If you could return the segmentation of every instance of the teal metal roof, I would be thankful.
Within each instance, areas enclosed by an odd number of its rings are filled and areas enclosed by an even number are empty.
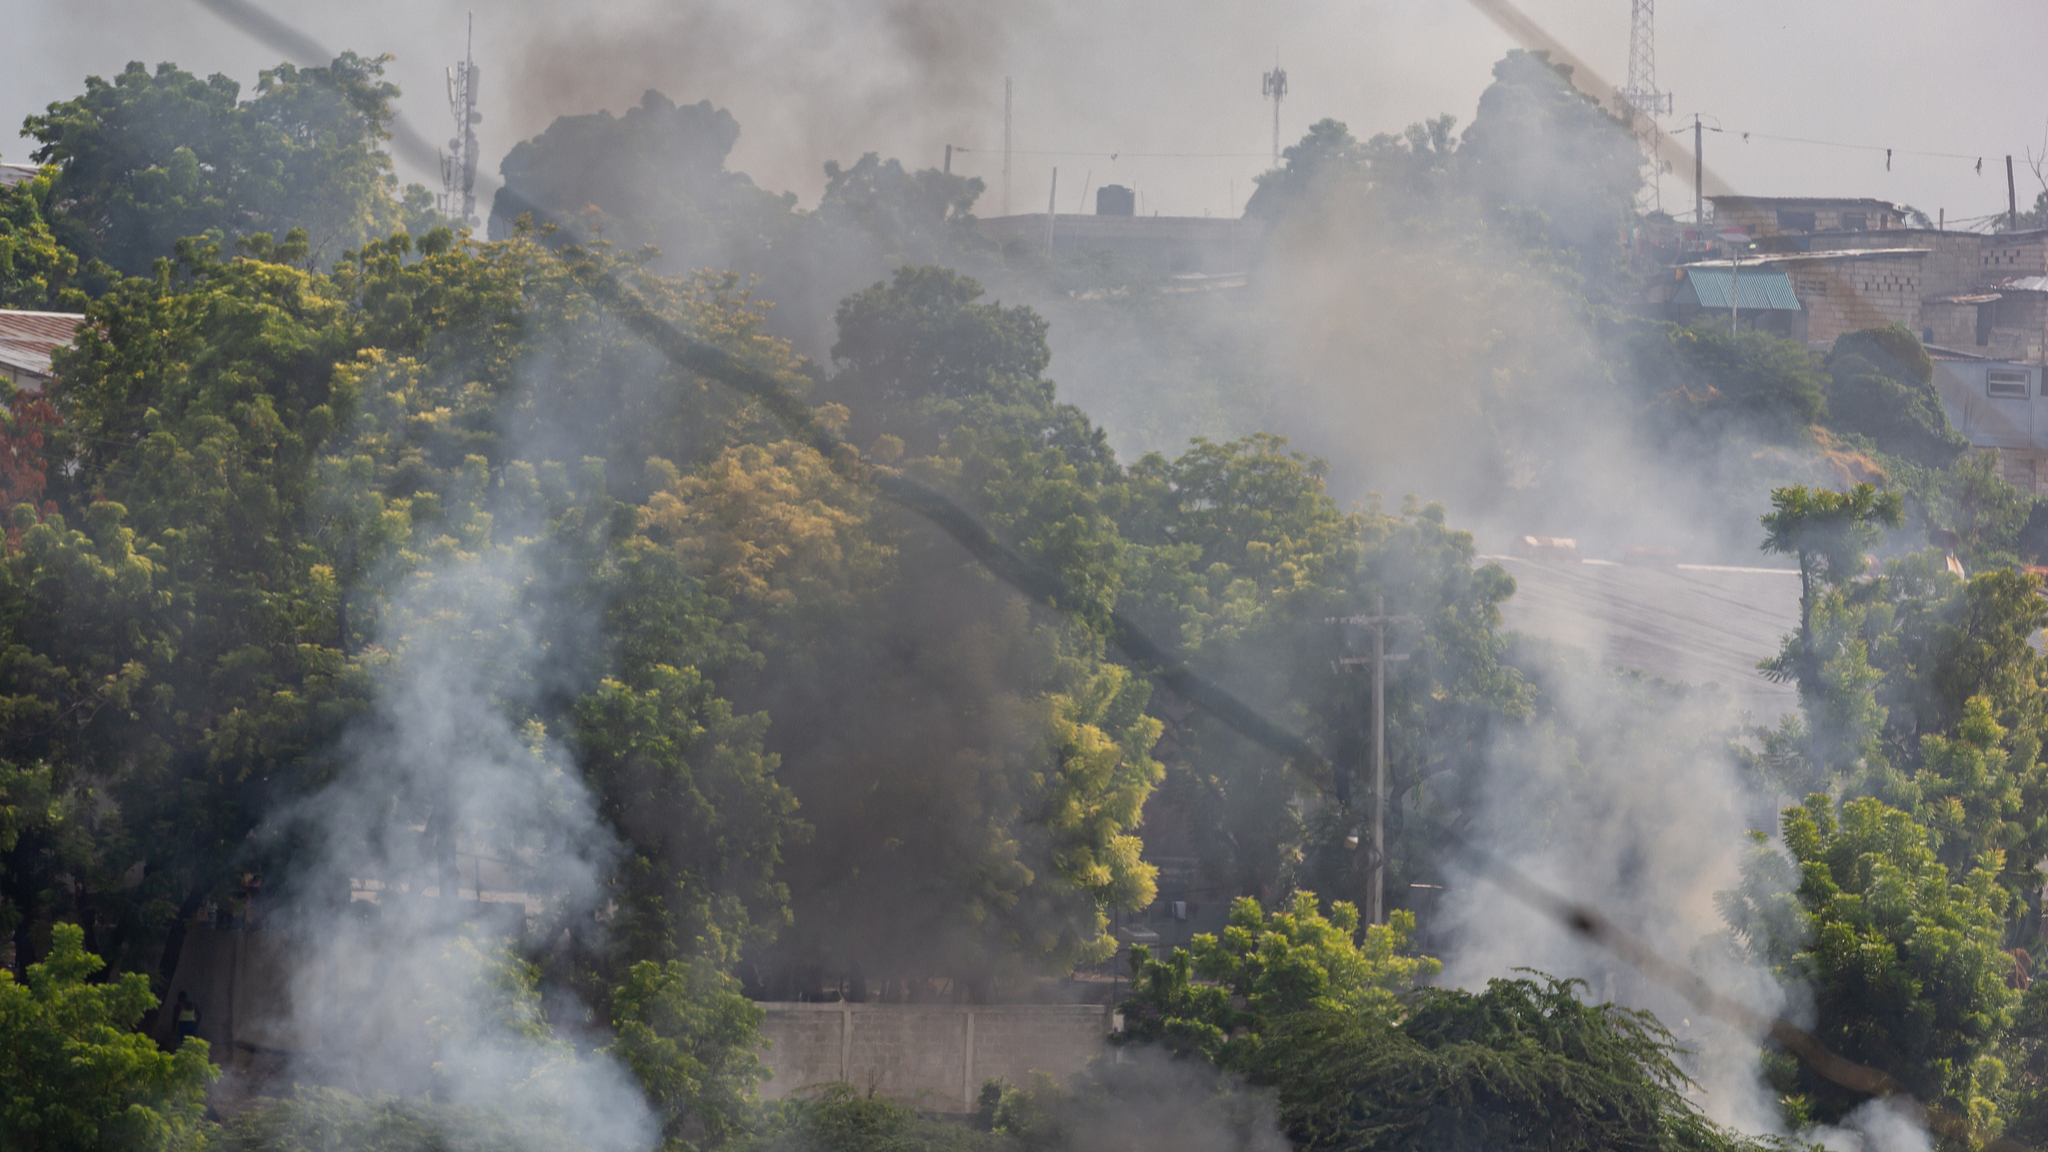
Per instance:
[[[1738,295],[1737,305],[1741,311],[1787,310],[1798,311],[1801,307],[1785,272],[1760,268],[1743,270],[1738,277],[1728,268],[1684,268],[1684,280],[1674,298],[1677,303],[1696,304],[1707,309],[1726,309],[1730,307],[1731,286]]]

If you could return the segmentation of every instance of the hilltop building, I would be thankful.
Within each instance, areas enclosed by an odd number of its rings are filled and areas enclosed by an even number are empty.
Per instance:
[[[1740,228],[1754,238],[1782,235],[1842,231],[1846,232],[1887,231],[1906,227],[1905,209],[1888,201],[1864,198],[1753,197],[1724,195],[1706,198],[1714,205],[1713,219],[1718,226]]]
[[[1898,324],[1918,334],[1936,362],[1936,387],[1952,422],[1980,449],[1996,451],[2003,475],[2027,492],[2048,495],[2048,397],[2042,396],[2048,360],[2048,229],[1988,234],[1909,226],[1906,209],[1875,199],[1718,196],[1710,227],[1645,226],[1636,237],[1638,269],[1663,261],[1662,279],[1653,278],[1648,300],[1653,309],[1680,323],[1729,309],[1732,284],[1740,327],[1773,332],[1824,352],[1842,335],[1864,328]]]
[[[1141,216],[1136,211],[1136,195],[1129,187],[1110,185],[1097,189],[1094,214],[1022,214],[979,219],[973,224],[979,234],[1012,254],[1035,250],[1067,255],[1101,253],[1130,265],[1171,276],[1204,280],[1223,279],[1243,283],[1243,277],[1256,262],[1263,236],[1263,224],[1251,218]]]

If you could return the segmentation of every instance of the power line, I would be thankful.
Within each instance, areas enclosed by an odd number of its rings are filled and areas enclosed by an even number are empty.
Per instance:
[[[1105,157],[1113,160],[1120,158],[1264,158],[1268,153],[1206,152],[1157,152],[1054,150],[1031,150],[1015,149],[1011,154],[1016,155],[1062,157]],[[989,150],[956,145],[954,152],[961,153]]]
[[[1980,161],[1992,152],[1969,154],[1898,148],[1875,145],[1776,135],[1757,131],[1707,126],[1704,130],[1739,136],[1746,142],[1752,139],[1794,143],[1892,154]]]

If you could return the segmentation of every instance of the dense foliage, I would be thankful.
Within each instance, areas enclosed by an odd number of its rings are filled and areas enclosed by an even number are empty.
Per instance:
[[[708,102],[566,117],[511,153],[488,243],[435,227],[422,189],[399,191],[381,147],[397,93],[374,58],[264,72],[249,100],[232,80],[137,65],[28,121],[44,174],[0,194],[0,306],[87,313],[47,395],[13,397],[0,438],[0,915],[13,965],[0,979],[0,1147],[469,1148],[1057,1149],[1153,1138],[1325,1148],[1735,1149],[1744,1143],[1697,1113],[1670,1032],[1566,979],[1494,979],[1481,991],[1438,990],[1411,910],[1363,926],[1366,678],[1331,674],[1360,638],[1328,622],[1384,603],[1402,664],[1387,675],[1388,891],[1441,882],[1458,836],[1541,839],[1559,809],[1598,806],[1596,759],[1677,780],[1728,733],[1693,721],[1690,689],[1593,675],[1501,626],[1515,584],[1437,502],[1347,498],[1405,463],[1465,508],[1633,530],[1613,492],[1667,457],[1753,545],[1752,508],[1778,480],[1764,547],[1799,561],[1802,623],[1770,670],[1799,685],[1802,715],[1754,734],[1757,780],[1810,798],[1723,901],[1738,953],[1812,994],[1821,1037],[1989,1130],[2048,1117],[2048,1001],[2006,988],[2040,935],[2040,861],[2048,852],[2048,663],[2029,644],[2048,616],[2019,559],[2048,522],[1947,424],[1921,344],[1902,328],[1849,334],[1824,356],[1772,335],[1632,318],[1628,236],[1642,171],[1628,131],[1540,55],[1510,53],[1462,135],[1448,116],[1363,141],[1324,119],[1259,184],[1266,289],[1250,306],[1167,291],[1158,272],[981,243],[967,226],[981,182],[878,157],[831,165],[814,212],[724,167],[740,126]],[[1113,916],[1153,904],[1167,839],[1202,887],[1234,898],[1227,929],[1162,957],[1134,948],[1119,1061],[1062,1084],[987,1085],[974,1127],[943,1125],[844,1085],[762,1107],[757,998],[1003,1001],[1114,956]],[[166,1052],[142,1033],[202,922],[263,921],[307,935],[344,1012],[308,1006],[296,1023],[365,1058],[351,1091],[302,1087],[208,1124],[204,1043]],[[875,466],[921,479],[1074,591],[1063,612],[1022,594],[747,398],[656,353],[591,287],[632,290],[660,320],[769,377]],[[1109,643],[1114,612],[1319,749],[1330,769],[1308,774],[1150,681]],[[1327,426],[1391,428],[1385,448],[1326,460],[1262,428],[1274,394],[1339,382]],[[1792,1124],[1841,1120],[1858,1101],[1774,1052],[1766,1065]],[[1394,405],[1352,386],[1360,363],[1432,402]],[[1160,450],[1117,455],[1095,398]],[[1100,385],[1087,411],[1048,374],[1076,363]],[[1447,302],[1490,323],[1432,328]],[[1485,790],[1518,788],[1508,822]]]
[[[216,1076],[203,1041],[190,1042],[175,1053],[163,1052],[134,1026],[159,1003],[146,977],[131,972],[112,982],[93,982],[103,962],[83,949],[84,930],[71,923],[53,927],[51,952],[46,960],[28,967],[24,981],[0,971],[0,1147],[12,1152],[65,1152],[88,1149],[109,1152],[185,1152],[205,1147],[205,1088]]]
[[[381,78],[386,59],[344,53],[323,69],[283,65],[261,74],[253,99],[242,100],[238,83],[220,73],[203,79],[164,63],[153,73],[134,61],[111,81],[91,76],[84,94],[29,117],[23,131],[40,143],[33,158],[59,170],[50,198],[60,210],[53,227],[66,247],[85,260],[103,261],[121,274],[143,274],[180,239],[207,233],[228,239],[304,228],[310,240],[309,257],[324,264],[365,242],[422,222],[432,198],[416,184],[400,194],[382,145],[399,89]]]

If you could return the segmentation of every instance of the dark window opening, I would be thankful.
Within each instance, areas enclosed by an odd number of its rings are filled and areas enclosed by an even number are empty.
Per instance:
[[[1782,210],[1777,213],[1777,221],[1782,230],[1790,232],[1811,232],[1815,230],[1816,216],[1815,212],[1786,211]]]
[[[1994,325],[1993,304],[1979,304],[1976,308],[1976,321],[1975,338],[1977,346],[1988,346],[1991,329]]]
[[[1865,230],[1867,225],[1867,217],[1865,213],[1857,212],[1844,212],[1841,218],[1841,227],[1845,230]]]

